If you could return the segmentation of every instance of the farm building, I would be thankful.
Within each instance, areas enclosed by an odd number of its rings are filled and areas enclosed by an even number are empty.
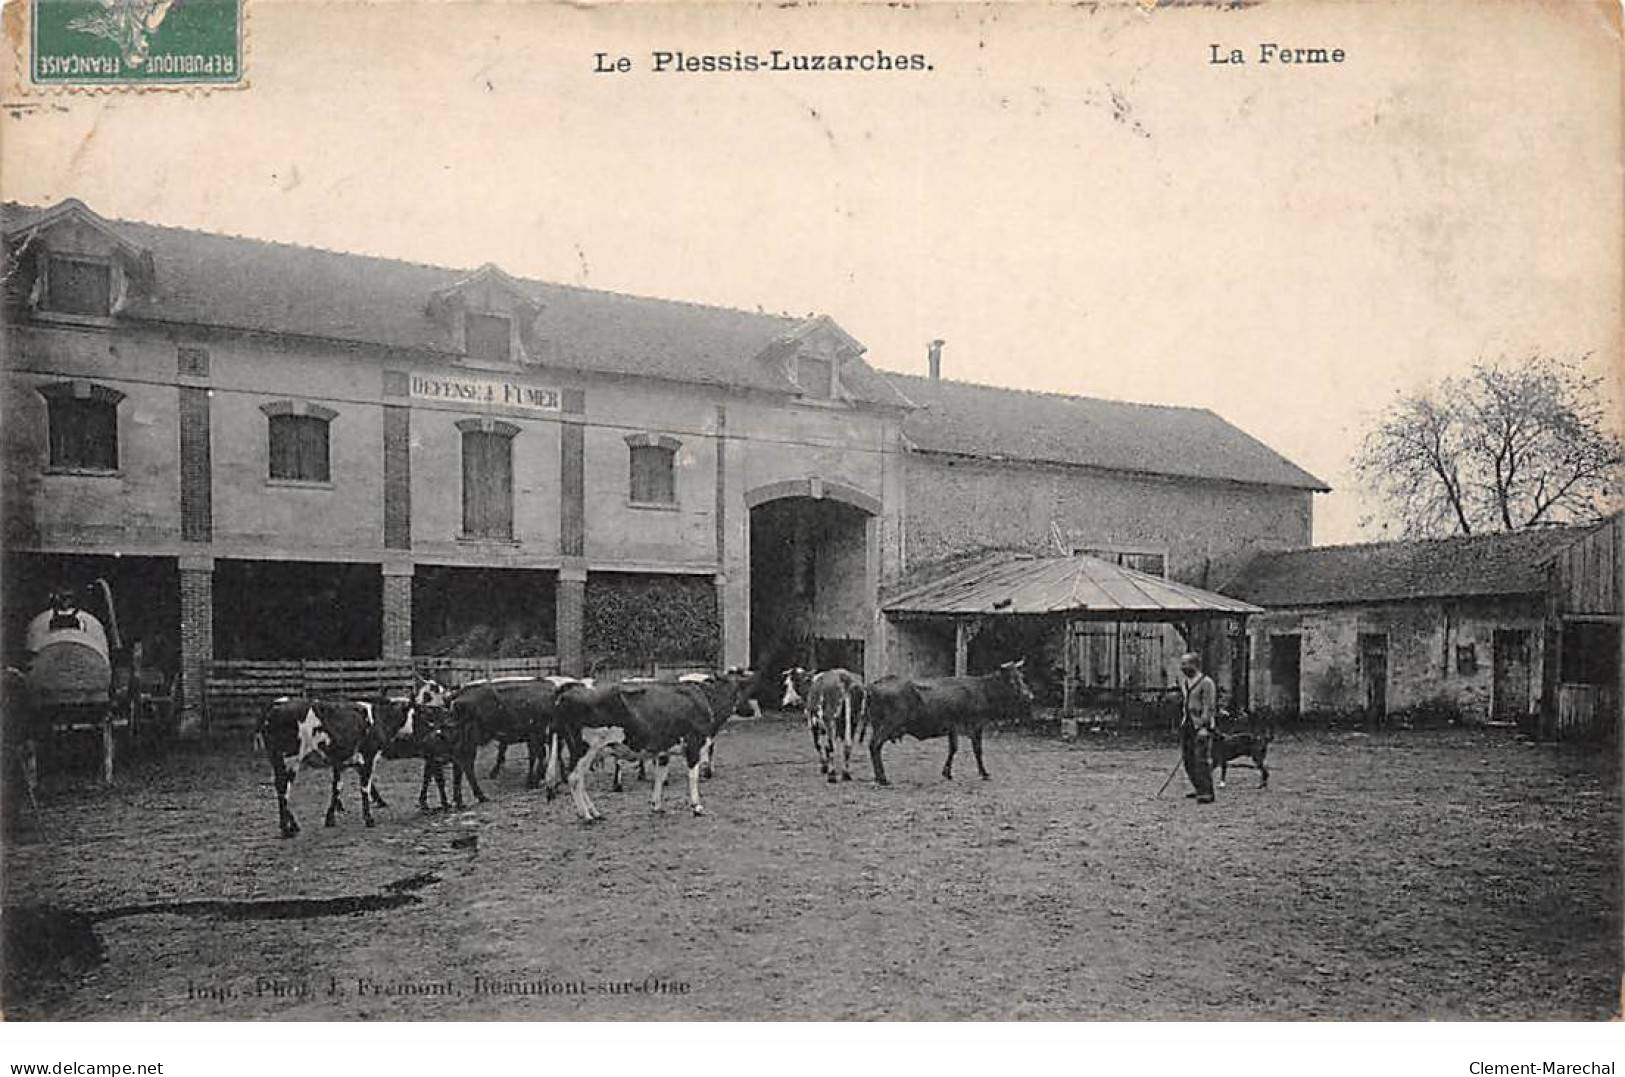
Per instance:
[[[1219,590],[1267,609],[1249,625],[1250,697],[1253,707],[1289,714],[1361,714],[1377,720],[1397,712],[1431,711],[1469,719],[1514,723],[1533,733],[1557,702],[1551,691],[1558,682],[1559,654],[1568,651],[1571,676],[1617,683],[1617,579],[1611,589],[1592,562],[1577,566],[1575,551],[1601,544],[1612,558],[1618,519],[1601,527],[1554,527],[1422,541],[1389,542],[1259,553]],[[1573,565],[1585,579],[1555,593],[1551,580]],[[1552,613],[1559,603],[1572,610],[1557,621]],[[1597,656],[1610,649],[1612,663]]]
[[[1621,574],[1625,569],[1625,513],[1615,513],[1609,520],[1549,554],[1546,560],[1548,604],[1545,646],[1550,657],[1545,666],[1545,704],[1541,711],[1541,735],[1548,738],[1587,735],[1616,729],[1621,717],[1621,671],[1625,666],[1621,628]]]
[[[926,617],[898,600],[922,586],[983,565],[1000,576],[1005,553],[1020,552],[1043,558],[1084,554],[1130,570],[1206,588],[1216,566],[1235,563],[1259,550],[1307,546],[1312,540],[1313,496],[1327,485],[1210,411],[1006,389],[943,378],[941,341],[932,343],[925,376],[893,376],[894,385],[916,406],[905,417],[904,508],[900,514],[902,575],[886,588],[888,628],[900,665],[925,672],[949,672],[955,667],[954,617]],[[1011,650],[1013,631],[1030,654],[1038,647],[1048,658],[1038,676],[1058,703],[1064,671],[1073,669],[1085,692],[1115,706],[1153,705],[1173,683],[1179,654],[1192,644],[1164,618],[1107,619],[1097,613],[1075,619],[1066,652],[1050,628],[1004,620],[1000,631],[980,633],[970,643],[970,668],[978,669]],[[1224,688],[1231,623],[1207,625],[1194,642]]]
[[[590,665],[751,663],[806,635],[838,641],[860,669],[874,663],[875,596],[898,520],[900,421],[907,402],[862,359],[863,348],[826,316],[782,317],[518,280],[492,265],[468,272],[104,218],[72,199],[47,209],[8,207],[4,443],[7,610],[13,622],[39,611],[53,585],[108,578],[128,637],[178,675],[184,721],[203,721],[206,686],[237,664],[493,657],[580,672]]]
[[[990,547],[1090,553],[1125,567],[1188,581],[1220,558],[1311,541],[1312,496],[1325,485],[1209,412],[1010,391],[942,380],[938,345],[928,378],[883,375],[865,361],[865,348],[829,317],[763,314],[523,280],[491,265],[465,271],[107,218],[73,198],[48,208],[7,206],[3,437],[6,647],[57,586],[110,582],[123,636],[150,669],[176,683],[183,726],[197,729],[234,699],[301,687],[354,689],[423,667],[602,673],[659,666],[841,664],[874,676],[890,668],[950,665],[929,629],[892,626],[879,614],[882,584],[918,582]],[[1091,626],[1092,663],[1125,683],[1166,684],[1173,645],[1152,629]],[[346,681],[329,666],[361,670]]]

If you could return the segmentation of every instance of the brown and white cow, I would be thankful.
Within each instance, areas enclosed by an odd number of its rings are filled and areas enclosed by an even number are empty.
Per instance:
[[[905,735],[920,739],[948,736],[948,755],[941,772],[945,779],[952,779],[952,765],[961,732],[969,735],[981,778],[989,779],[982,757],[982,732],[988,722],[1020,716],[1030,711],[1033,695],[1022,674],[1024,661],[1007,662],[991,673],[980,676],[910,679],[899,676],[886,676],[868,686],[866,707],[870,726],[870,752],[876,784],[888,785],[880,753],[884,745]]]
[[[387,806],[374,785],[376,766],[386,747],[398,740],[411,740],[414,708],[407,704],[320,700],[303,697],[283,697],[272,703],[258,725],[257,738],[263,744],[274,774],[282,837],[294,837],[300,828],[288,804],[289,790],[303,762],[313,761],[332,769],[331,793],[324,825],[335,826],[335,815],[343,809],[341,797],[342,772],[353,767],[359,775],[363,819],[368,828],[376,824],[371,811],[372,805]]]
[[[558,693],[548,765],[547,794],[551,799],[562,775],[561,756],[568,750],[572,760],[567,779],[576,810],[582,821],[592,822],[602,818],[585,787],[586,774],[599,757],[607,755],[620,760],[654,761],[654,774],[651,809],[663,812],[662,800],[670,754],[680,750],[687,764],[690,806],[695,815],[706,814],[700,798],[700,769],[705,741],[712,735],[713,720],[708,696],[697,683],[648,683],[614,683],[597,687],[567,686]]]
[[[812,677],[806,688],[806,714],[815,749],[820,756],[820,772],[826,774],[830,783],[851,780],[850,760],[854,744],[863,740],[867,732],[866,691],[862,678],[847,670],[838,668],[819,672]],[[836,772],[835,752],[838,742],[843,748],[839,779]]]

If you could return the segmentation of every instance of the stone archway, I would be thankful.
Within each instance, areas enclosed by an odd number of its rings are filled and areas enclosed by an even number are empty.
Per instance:
[[[811,477],[770,483],[747,492],[745,500],[750,514],[750,664],[772,678],[791,665],[825,668],[841,665],[861,674],[875,660],[874,647],[880,500],[853,486]]]

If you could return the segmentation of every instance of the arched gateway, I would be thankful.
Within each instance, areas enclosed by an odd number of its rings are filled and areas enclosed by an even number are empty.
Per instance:
[[[745,499],[750,515],[750,657],[752,665],[770,677],[795,664],[815,668],[845,667],[862,674],[876,658],[874,641],[878,579],[880,499],[848,484],[809,477],[769,483],[747,491]]]

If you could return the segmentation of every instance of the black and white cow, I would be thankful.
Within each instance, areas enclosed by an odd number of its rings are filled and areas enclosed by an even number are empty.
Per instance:
[[[1024,715],[1030,711],[1033,695],[1022,673],[1024,661],[1008,662],[986,675],[922,679],[888,676],[868,685],[866,708],[870,725],[870,752],[876,784],[884,786],[888,783],[881,757],[883,745],[907,735],[921,740],[946,735],[948,739],[948,755],[941,772],[945,779],[952,779],[952,766],[961,733],[969,735],[981,778],[990,778],[982,758],[982,732],[988,722]]]
[[[282,837],[294,837],[300,828],[288,804],[290,788],[303,762],[313,761],[332,769],[331,793],[324,824],[333,827],[336,814],[344,809],[341,800],[342,772],[347,768],[356,768],[361,785],[362,816],[368,828],[376,824],[371,811],[372,805],[387,806],[374,785],[376,766],[386,747],[399,740],[409,741],[413,735],[412,721],[414,709],[410,704],[317,700],[304,697],[282,697],[271,704],[258,726],[257,739],[263,744],[274,774]]]
[[[713,777],[716,738],[732,717],[760,717],[758,674],[735,667],[723,672],[691,672],[680,675],[676,683],[696,685],[705,694],[711,713],[710,731],[702,750],[701,779]],[[618,793],[623,789],[621,760],[615,759],[613,763],[612,789]],[[626,678],[619,683],[629,685],[664,683],[652,678]],[[640,782],[645,779],[645,764],[640,760],[637,777]]]
[[[712,736],[713,720],[710,701],[698,683],[615,683],[597,687],[567,686],[558,693],[548,760],[547,796],[551,799],[562,775],[561,755],[567,750],[572,760],[567,777],[577,814],[587,823],[603,818],[585,788],[586,773],[603,754],[621,760],[654,761],[654,775],[651,808],[660,813],[670,754],[681,750],[688,769],[690,807],[695,815],[706,814],[700,798],[700,770],[705,741]]]
[[[800,708],[807,721],[815,752],[822,762],[823,757],[820,736],[817,730],[812,727],[808,704],[808,698],[815,673],[803,667],[795,666],[786,670],[781,676],[782,690],[779,708],[783,712]]]
[[[731,718],[759,716],[760,712],[757,696],[759,687],[757,675],[752,671],[733,668],[721,673],[688,673],[679,677],[679,683],[694,684],[705,694],[710,711],[710,723],[707,737],[702,748],[701,778],[712,778],[716,738]]]
[[[441,810],[449,809],[445,788],[445,768],[449,763],[456,771],[464,738],[462,726],[450,708],[451,692],[433,679],[416,679],[411,697],[382,700],[382,706],[409,706],[412,710],[409,726],[386,745],[383,754],[385,759],[420,758],[423,764],[418,803],[420,810],[429,811],[427,797],[431,779],[437,787]]]

